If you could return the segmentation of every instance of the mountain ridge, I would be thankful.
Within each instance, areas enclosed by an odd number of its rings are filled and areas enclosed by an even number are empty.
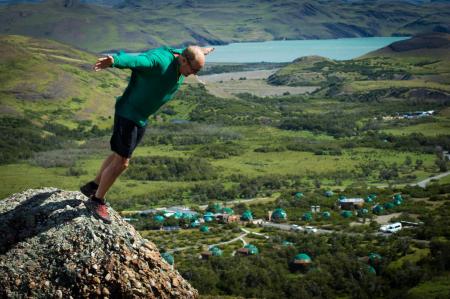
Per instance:
[[[325,1],[314,2],[306,0],[300,1],[262,2],[256,3],[250,0],[241,1],[233,0],[225,4],[220,1],[203,2],[175,0],[170,2],[156,1],[125,1],[112,6],[105,6],[103,1],[93,3],[76,1],[47,0],[35,3],[16,3],[0,6],[0,21],[4,24],[0,30],[0,34],[18,34],[58,40],[94,52],[102,52],[120,49],[137,51],[162,45],[180,46],[192,43],[218,45],[235,42],[304,39],[318,39],[374,36],[413,35],[421,32],[430,31],[450,32],[450,3],[436,2],[424,2],[419,5],[405,2],[365,1],[332,3]]]

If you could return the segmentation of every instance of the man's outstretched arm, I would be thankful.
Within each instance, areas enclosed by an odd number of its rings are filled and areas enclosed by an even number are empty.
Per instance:
[[[105,57],[99,58],[94,66],[94,70],[97,71],[110,67],[114,67],[122,69],[128,68],[132,69],[145,68],[150,68],[154,66],[155,62],[153,58],[145,54],[134,55],[130,55],[123,52],[119,53],[120,54],[109,55]]]

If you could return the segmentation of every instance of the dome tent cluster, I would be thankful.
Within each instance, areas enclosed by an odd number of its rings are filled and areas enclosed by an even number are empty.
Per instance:
[[[219,221],[217,222],[225,223],[238,222],[239,220],[244,221],[253,221],[253,215],[252,211],[248,209],[244,211],[241,215],[236,215],[233,209],[229,207],[223,207],[217,203],[213,205],[211,203],[203,216],[203,220],[206,222]]]

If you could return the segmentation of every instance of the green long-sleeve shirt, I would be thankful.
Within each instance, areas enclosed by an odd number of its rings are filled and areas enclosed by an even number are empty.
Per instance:
[[[140,126],[145,126],[150,115],[156,112],[159,108],[170,100],[184,80],[184,76],[179,74],[179,64],[177,58],[173,55],[174,53],[181,54],[184,49],[176,49],[165,47],[150,50],[144,53],[137,55],[132,55],[121,52],[113,56],[114,60],[113,67],[120,68],[130,68],[132,72],[130,81],[122,96],[118,98],[115,106],[116,114],[133,121]]]

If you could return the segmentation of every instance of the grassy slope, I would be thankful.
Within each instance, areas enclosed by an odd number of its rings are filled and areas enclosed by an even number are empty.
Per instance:
[[[381,1],[367,1],[363,3],[337,3],[304,1],[258,2],[247,0],[186,2],[181,0],[169,1],[136,1],[116,7],[101,6],[77,3],[70,7],[64,7],[60,1],[49,0],[33,4],[28,3],[0,6],[0,21],[3,25],[0,30],[4,34],[21,34],[54,39],[79,47],[93,51],[102,51],[121,48],[136,50],[163,44],[179,45],[192,42],[215,44],[227,42],[284,39],[302,39],[371,36],[388,36],[394,34],[409,35],[425,31],[431,31],[438,27],[448,27],[448,15],[442,12],[448,11],[449,5],[444,3],[429,3],[419,6],[396,2],[387,5]]]
[[[50,40],[29,38],[29,37],[6,35],[8,36],[0,36],[0,80],[1,84],[0,95],[1,99],[0,108],[0,115],[14,115],[29,118],[40,123],[45,121],[59,123],[73,128],[80,120],[89,120],[101,127],[109,126],[107,122],[108,117],[112,115],[115,97],[120,95],[125,85],[125,80],[126,73],[115,70],[96,73],[92,71],[91,66],[96,61],[96,56]]]

